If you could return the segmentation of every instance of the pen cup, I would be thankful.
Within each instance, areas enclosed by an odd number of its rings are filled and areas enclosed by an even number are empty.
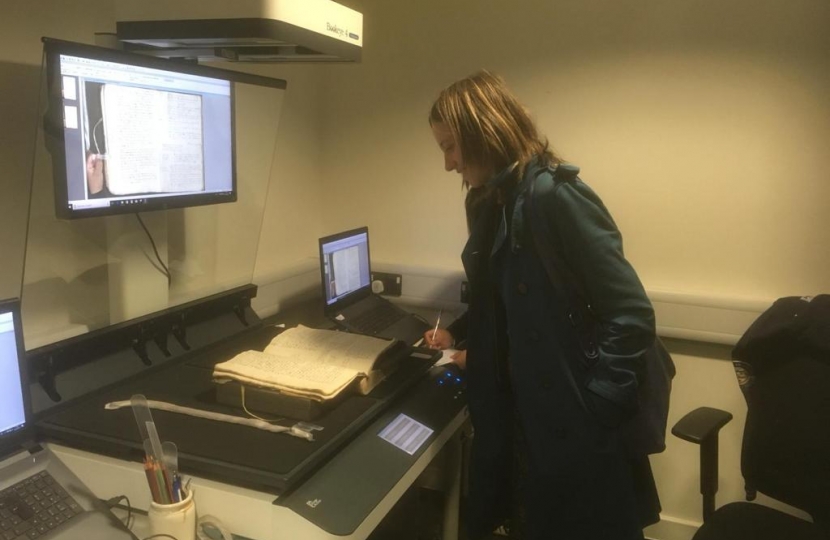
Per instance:
[[[159,535],[164,534],[169,535],[179,540],[196,540],[196,509],[193,497],[193,490],[190,488],[185,499],[179,502],[171,504],[160,504],[151,501],[148,516],[151,535]]]

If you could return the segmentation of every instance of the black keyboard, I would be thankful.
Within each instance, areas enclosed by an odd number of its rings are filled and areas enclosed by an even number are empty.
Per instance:
[[[372,308],[348,320],[348,322],[352,327],[365,334],[374,334],[390,326],[399,320],[405,317],[406,313],[389,303],[380,303]]]
[[[36,539],[84,511],[78,504],[54,479],[48,472],[42,471],[0,492],[0,540]]]

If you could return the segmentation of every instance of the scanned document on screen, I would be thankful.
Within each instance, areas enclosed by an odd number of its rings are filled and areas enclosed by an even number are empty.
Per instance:
[[[161,192],[191,192],[204,190],[202,95],[190,94],[112,84],[106,84],[101,87],[101,102],[106,148],[106,172],[107,186],[113,195]]]

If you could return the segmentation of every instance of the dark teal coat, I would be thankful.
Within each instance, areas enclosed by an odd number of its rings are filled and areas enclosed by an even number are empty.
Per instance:
[[[526,187],[539,170],[531,165],[522,180],[514,182],[504,207],[495,200],[484,202],[471,223],[471,234],[461,257],[470,285],[467,331],[468,398],[474,433],[470,467],[467,521],[471,539],[485,536],[507,516],[514,487],[512,480],[515,425],[521,426],[527,471],[517,492],[526,511],[527,538],[609,540],[639,538],[641,528],[634,485],[638,480],[618,438],[617,425],[636,410],[637,368],[655,334],[653,309],[635,272],[623,255],[620,232],[599,197],[577,177],[554,190],[540,190],[534,203],[559,238],[558,246],[571,269],[579,276],[600,324],[597,359],[588,361],[565,314],[565,299],[556,296],[529,236],[530,220],[526,203]],[[568,381],[564,365],[571,371],[582,398]],[[541,180],[552,183],[550,174]]]

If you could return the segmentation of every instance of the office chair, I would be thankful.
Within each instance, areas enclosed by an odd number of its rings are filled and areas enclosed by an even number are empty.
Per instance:
[[[744,502],[734,502],[715,509],[718,472],[718,431],[732,419],[731,413],[706,407],[692,411],[675,424],[671,432],[680,438],[700,445],[701,481],[704,523],[694,536],[694,540],[830,540],[830,294],[811,298],[788,297],[779,299],[753,323],[735,347],[732,354],[738,380],[748,406],[741,453],[741,469],[744,476],[747,502],[754,500],[758,492],[805,511],[812,517],[813,522],[797,518],[766,506]]]

